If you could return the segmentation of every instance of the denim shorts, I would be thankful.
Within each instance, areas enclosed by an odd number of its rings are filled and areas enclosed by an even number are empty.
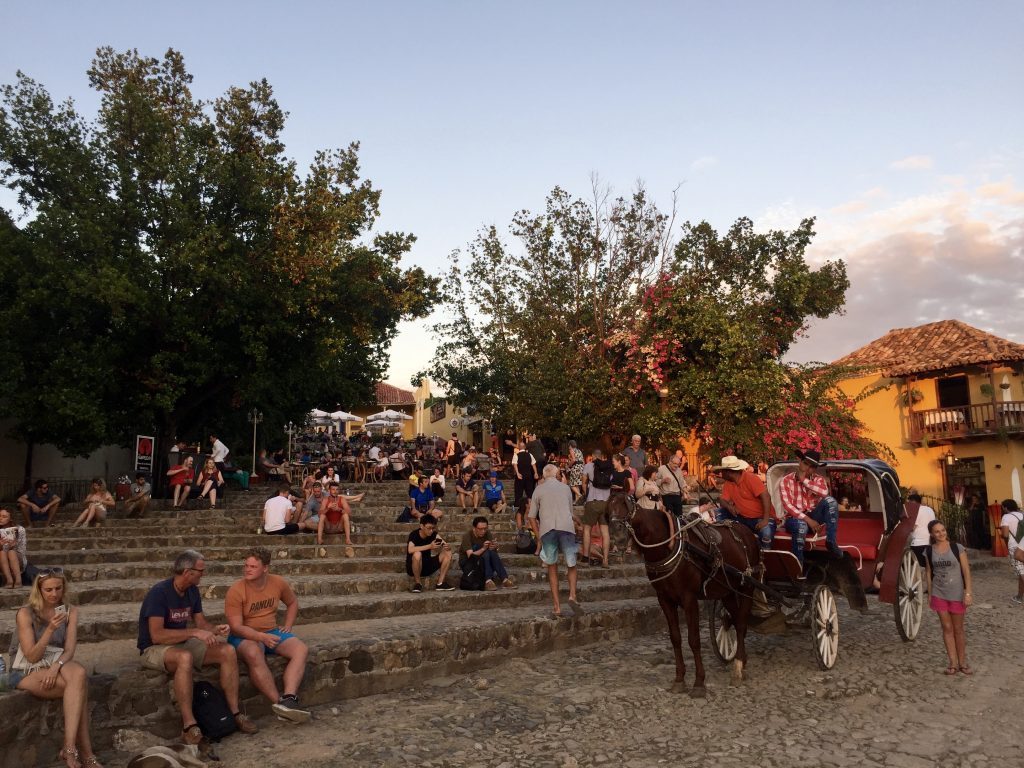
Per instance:
[[[556,530],[552,530],[547,532],[542,536],[540,558],[545,565],[557,565],[559,550],[564,555],[566,566],[571,568],[576,566],[579,546],[574,533]]]
[[[286,632],[277,628],[272,628],[264,633],[276,636],[280,638],[279,645],[296,636],[294,634]],[[245,638],[240,637],[233,635],[229,635],[228,641],[236,650]],[[264,651],[265,655],[274,655],[277,651],[264,645]]]

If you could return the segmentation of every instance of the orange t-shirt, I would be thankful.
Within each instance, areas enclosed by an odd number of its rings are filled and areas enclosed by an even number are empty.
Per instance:
[[[278,626],[276,616],[278,607],[289,588],[284,579],[274,574],[267,574],[267,580],[263,590],[258,590],[251,586],[242,578],[230,587],[225,598],[225,612],[232,606],[241,609],[243,624],[248,627],[264,633]]]
[[[741,517],[761,519],[763,515],[763,508],[760,496],[766,489],[765,483],[753,472],[745,471],[740,474],[739,482],[725,482],[722,491],[722,498],[733,502],[736,506]]]

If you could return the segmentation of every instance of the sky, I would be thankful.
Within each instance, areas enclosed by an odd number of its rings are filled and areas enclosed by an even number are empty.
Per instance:
[[[159,56],[170,46],[183,53],[199,98],[214,98],[230,87],[266,77],[289,118],[284,136],[288,154],[306,166],[316,150],[361,142],[361,171],[383,192],[378,229],[412,232],[419,238],[407,261],[440,276],[452,251],[468,244],[483,226],[505,230],[516,210],[542,210],[546,194],[556,185],[585,197],[593,175],[624,195],[640,180],[664,210],[678,186],[678,222],[706,220],[721,231],[744,215],[759,229],[794,227],[806,215],[818,220],[809,260],[844,259],[851,281],[844,315],[815,322],[789,355],[793,361],[832,361],[895,328],[953,318],[1024,343],[1024,87],[1024,2],[899,2],[550,2],[189,2],[16,3],[0,0],[0,24],[8,31],[0,55],[0,82],[11,83],[19,69],[43,84],[55,99],[73,98],[81,112],[94,115],[97,102],[84,74],[98,45]],[[393,347],[388,381],[407,388],[412,374],[427,367],[436,344],[425,321],[403,324]]]

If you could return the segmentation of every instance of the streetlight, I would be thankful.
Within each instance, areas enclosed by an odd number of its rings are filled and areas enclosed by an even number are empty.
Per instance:
[[[292,438],[299,430],[293,422],[289,421],[283,428],[289,439],[288,448],[288,461],[291,462],[292,444]]]
[[[264,417],[263,413],[254,407],[252,410],[247,413],[247,419],[253,426],[252,470],[252,474],[256,474],[257,470],[256,459],[256,433],[257,425],[262,422]]]

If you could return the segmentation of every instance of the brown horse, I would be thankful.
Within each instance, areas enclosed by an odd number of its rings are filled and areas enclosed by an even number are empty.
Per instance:
[[[720,600],[732,618],[736,633],[737,645],[731,683],[736,686],[743,678],[746,661],[745,636],[751,609],[754,584],[743,575],[760,577],[761,553],[756,536],[743,525],[709,526],[712,531],[720,534],[720,543],[709,545],[699,538],[695,527],[706,524],[684,521],[682,527],[667,512],[631,507],[623,494],[609,500],[609,515],[632,535],[644,558],[647,572],[667,622],[675,658],[676,677],[669,691],[685,692],[685,665],[682,653],[678,609],[682,608],[687,622],[688,642],[694,658],[695,678],[690,695],[696,698],[705,697],[705,675],[700,646],[700,600]]]

